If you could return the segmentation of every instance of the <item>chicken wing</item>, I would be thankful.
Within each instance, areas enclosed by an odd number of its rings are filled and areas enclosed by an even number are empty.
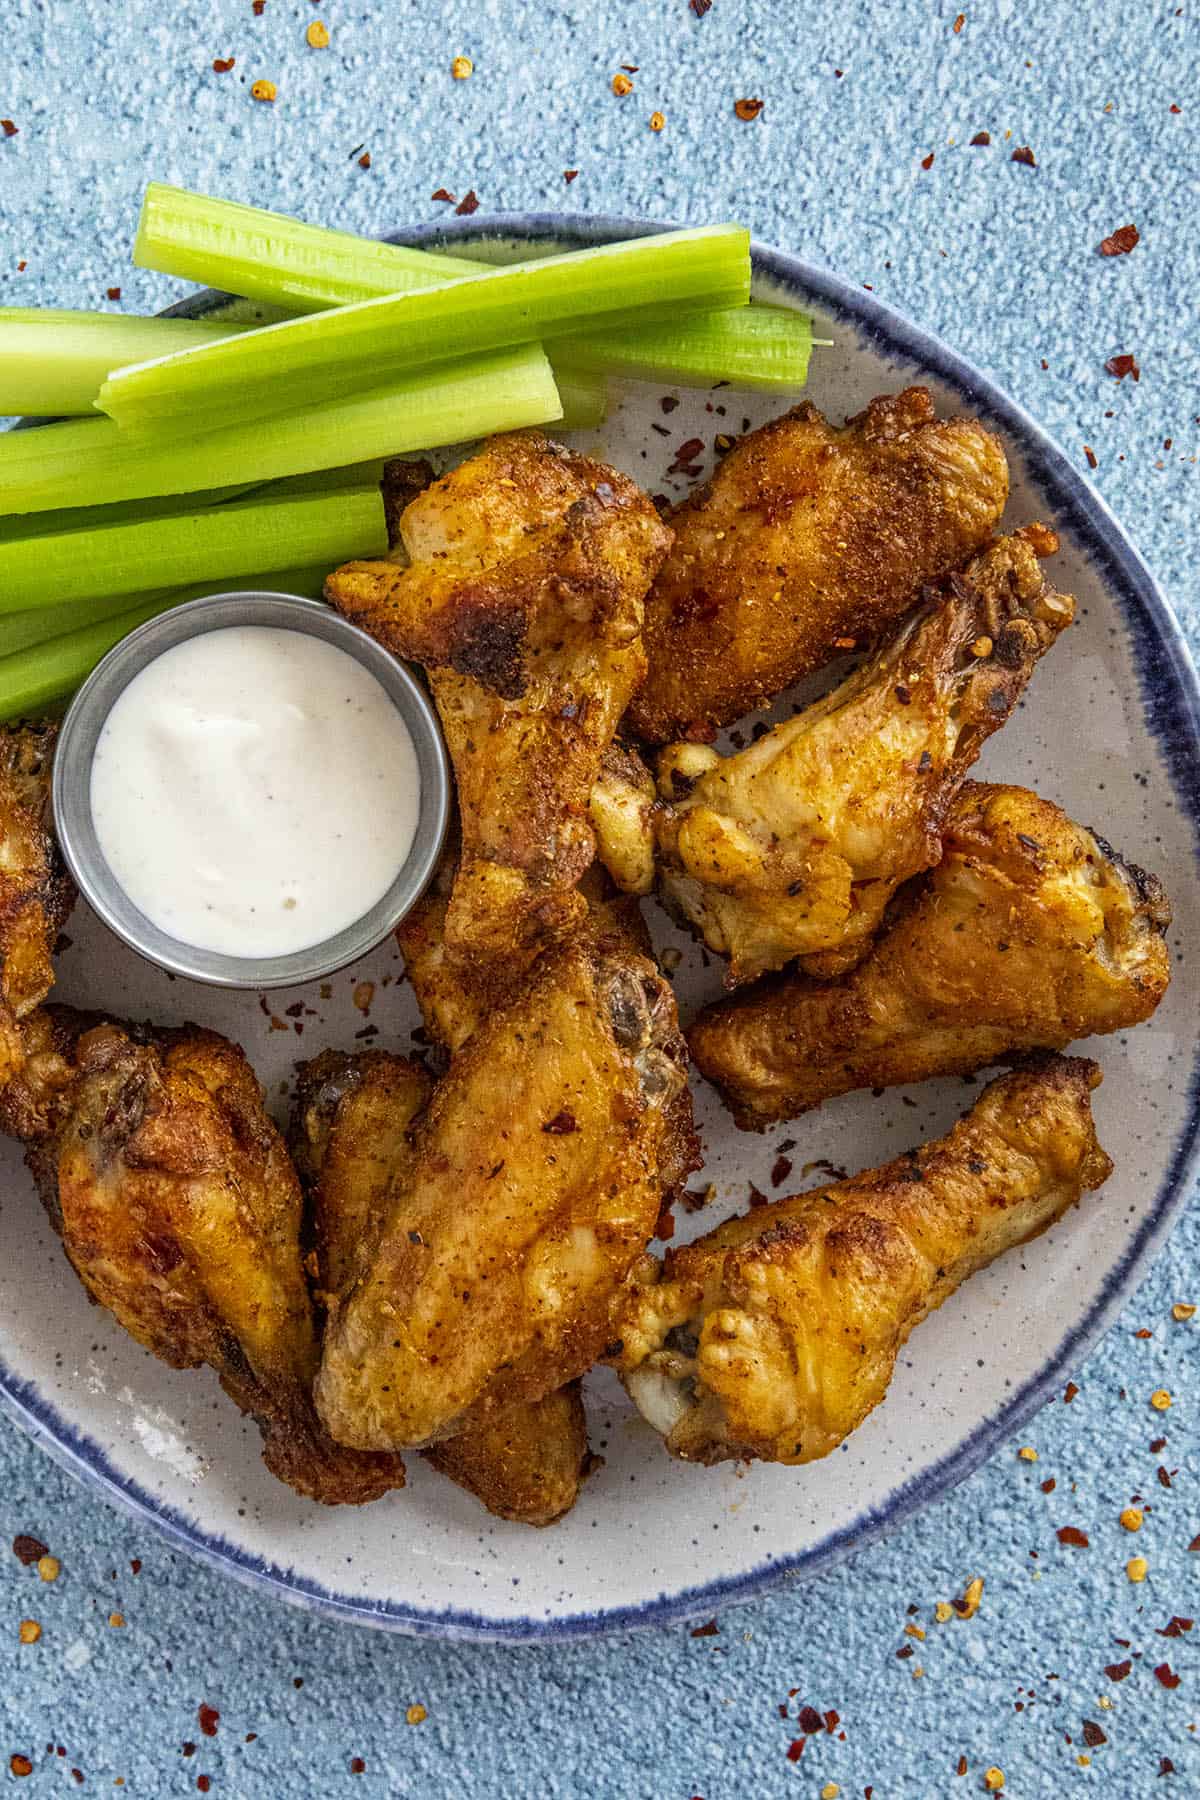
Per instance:
[[[741,439],[706,485],[669,516],[676,539],[646,602],[645,641],[650,670],[627,715],[633,732],[652,743],[707,735],[759,706],[846,647],[868,642],[909,608],[924,584],[941,579],[986,544],[1003,511],[1008,491],[1007,462],[998,439],[973,419],[937,420],[928,390],[913,388],[877,399],[839,430],[808,403]]]
[[[1052,1057],[993,1082],[946,1136],[863,1175],[757,1208],[645,1268],[645,1284],[628,1303],[620,1325],[619,1366],[632,1399],[676,1456],[703,1463],[751,1458],[797,1465],[830,1454],[885,1396],[899,1351],[912,1330],[968,1278],[1007,1250],[1038,1235],[1111,1173],[1111,1162],[1097,1143],[1088,1096],[1101,1077],[1091,1061]]]
[[[450,957],[530,961],[540,944],[579,924],[583,904],[574,887],[595,852],[586,803],[603,751],[646,667],[641,640],[644,595],[671,539],[647,497],[626,476],[528,431],[501,437],[408,503],[400,523],[406,562],[351,563],[328,578],[326,597],[390,648],[425,664],[456,773],[463,851],[444,927]]]
[[[701,1013],[688,1034],[691,1052],[702,1072],[720,1088],[739,1125],[750,1130],[808,1111],[834,1095],[972,1071],[1021,1050],[1064,1048],[1075,1039],[1129,1027],[1152,1015],[1170,979],[1170,957],[1164,938],[1171,911],[1158,880],[1119,858],[1104,841],[1071,822],[1058,807],[1022,788],[966,783],[945,821],[942,861],[899,902],[899,910],[864,961],[840,981],[818,982],[794,973]]]
[[[383,1052],[371,1051],[350,1055],[327,1051],[300,1070],[288,1140],[306,1186],[315,1229],[319,1300],[340,1293],[352,1278],[360,1248],[378,1235],[378,1219],[393,1183],[404,1178],[409,1126],[427,1101],[433,1083],[418,1064]],[[513,1521],[543,1526],[562,1516],[576,1501],[588,1453],[585,1421],[579,1383],[537,1401],[513,1406],[478,1428],[424,1453],[433,1466],[477,1497],[493,1514]]]
[[[404,1483],[398,1456],[363,1455],[332,1442],[318,1424],[310,1393],[319,1350],[299,1253],[301,1190],[282,1143],[263,1110],[261,1090],[240,1049],[213,1033],[192,1028],[156,1033],[104,1023],[82,1033],[75,1048],[69,1107],[54,1138],[29,1147],[28,1156],[48,1212],[85,1287],[143,1346],[176,1368],[211,1364],[226,1391],[262,1430],[267,1468],[303,1495],[328,1503],[366,1501]]]
[[[726,759],[706,745],[669,746],[658,764],[662,803],[650,816],[661,897],[730,963],[726,985],[733,986],[800,956],[810,973],[838,974],[863,956],[899,883],[938,861],[943,814],[985,741],[1009,717],[1039,660],[1073,616],[1073,601],[1049,588],[1037,559],[1057,546],[1044,527],[1031,527],[991,546],[914,613],[886,646],[826,697]],[[626,868],[634,861],[627,844],[639,799],[634,790],[623,812],[611,803],[606,812],[618,821],[611,867]],[[621,780],[610,759],[603,777],[610,787]]]
[[[526,988],[481,1021],[458,1051],[413,1134],[411,1158],[394,1186],[384,1231],[364,1273],[330,1313],[316,1394],[321,1416],[334,1437],[363,1448],[421,1447],[483,1424],[517,1402],[538,1400],[588,1369],[610,1338],[613,1302],[654,1229],[662,1196],[661,1160],[673,1101],[684,1086],[686,1061],[670,990],[646,959],[604,946],[587,932],[541,957]]]

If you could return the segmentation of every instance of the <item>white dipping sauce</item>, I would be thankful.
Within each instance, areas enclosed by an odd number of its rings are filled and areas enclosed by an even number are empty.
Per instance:
[[[152,923],[183,943],[239,957],[276,957],[320,943],[356,921],[383,896],[408,856],[419,816],[419,768],[409,730],[380,682],[351,655],[322,639],[282,628],[245,626],[209,631],[162,653],[128,684],[102,727],[91,769],[91,809],[100,847],[118,883]]]

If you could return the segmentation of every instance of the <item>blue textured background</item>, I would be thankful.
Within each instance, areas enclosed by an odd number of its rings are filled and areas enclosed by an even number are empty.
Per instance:
[[[149,311],[174,296],[171,284],[127,265],[142,182],[149,174],[368,232],[443,214],[431,192],[475,188],[483,209],[558,208],[747,222],[759,236],[859,279],[988,370],[1082,461],[1085,441],[1099,461],[1094,477],[1200,639],[1194,529],[1200,389],[1196,6],[970,1],[959,33],[951,3],[719,0],[698,20],[685,0],[606,0],[605,5],[405,0],[268,0],[257,18],[249,0],[6,0],[0,111],[20,128],[0,141],[0,304],[107,305]],[[1016,1444],[891,1541],[803,1588],[720,1616],[715,1636],[678,1629],[559,1649],[442,1648],[333,1627],[253,1597],[186,1561],[73,1485],[6,1425],[0,1423],[0,1537],[32,1530],[63,1560],[53,1587],[6,1553],[0,1563],[0,1775],[15,1751],[33,1760],[30,1790],[124,1789],[146,1796],[193,1793],[204,1776],[214,1795],[754,1796],[783,1793],[912,1800],[977,1792],[994,1763],[1015,1797],[1200,1793],[1200,1635],[1156,1636],[1173,1614],[1200,1613],[1195,1413],[1200,1401],[1199,1322],[1172,1322],[1172,1302],[1200,1299],[1196,1208],[1119,1324],[1081,1371],[1077,1398],[1049,1406],[1025,1432],[1040,1461],[1018,1460]],[[987,1583],[978,1617],[936,1626],[931,1609],[979,1573]],[[840,1713],[839,1735],[810,1737],[797,1763],[786,1759],[804,1703]],[[1131,257],[1100,260],[1097,241],[1130,221],[1143,236]],[[1115,351],[1135,352],[1143,379],[1116,383],[1102,365]],[[1136,1541],[1116,1521],[1135,1492],[1151,1505]],[[620,63],[639,65],[633,94],[617,100],[608,85]],[[331,28],[331,47],[309,50],[303,30],[317,16]],[[1123,1564],[1136,1551],[1148,1558],[1149,1580],[1130,1586]],[[453,83],[448,64],[461,51],[475,59],[474,78]],[[732,115],[741,95],[766,101],[755,125]],[[257,77],[278,84],[273,108],[250,100]],[[1060,1547],[1060,1524],[1087,1531],[1088,1549]],[[199,1731],[199,1703],[220,1709],[216,1736]],[[40,1643],[18,1644],[20,1618],[42,1622]],[[1165,1417],[1147,1405],[1160,1384],[1176,1396]],[[1103,1670],[1128,1656],[1132,1673],[1118,1683]],[[1170,1690],[1153,1673],[1165,1661],[1182,1679]],[[1026,143],[1038,167],[1009,160]]]

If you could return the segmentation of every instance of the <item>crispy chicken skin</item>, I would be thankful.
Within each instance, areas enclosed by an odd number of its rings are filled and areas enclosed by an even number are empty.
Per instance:
[[[1096,1139],[1088,1097],[1101,1078],[1095,1063],[1049,1056],[1038,1064],[994,1081],[946,1136],[857,1177],[758,1208],[644,1268],[645,1285],[631,1297],[621,1322],[619,1367],[634,1402],[678,1457],[703,1463],[752,1458],[798,1465],[830,1454],[885,1396],[899,1351],[912,1330],[966,1279],[1009,1249],[1038,1235],[1112,1171]]]
[[[20,1135],[20,1121],[30,1101],[26,1092],[9,1094],[10,1087],[21,1087],[29,1034],[44,1042],[48,1029],[33,1017],[53,985],[52,951],[75,895],[64,869],[49,826],[50,781],[57,724],[49,723],[0,728],[0,1128]]]
[[[263,1431],[265,1464],[301,1495],[328,1503],[367,1501],[403,1483],[403,1465],[395,1456],[362,1455],[332,1442],[319,1426],[310,1396],[319,1350],[299,1253],[301,1190],[282,1142],[263,1110],[261,1090],[241,1050],[213,1033],[192,1028],[154,1033],[108,1023],[86,1030],[77,1042],[69,1108],[55,1136],[27,1152],[48,1212],[85,1287],[143,1346],[176,1368],[211,1364],[226,1391]]]
[[[1065,1048],[1072,1040],[1133,1026],[1152,1015],[1171,978],[1165,937],[1171,911],[1158,880],[1119,858],[1104,841],[1071,822],[1058,807],[1023,788],[967,783],[950,809],[939,865],[898,902],[898,911],[863,962],[842,980],[821,983],[794,972],[701,1013],[688,1034],[691,1053],[704,1074],[719,1087],[740,1126],[753,1130],[809,1110],[834,1095],[972,1071],[1022,1050]]]
[[[710,948],[730,959],[726,985],[734,986],[800,957],[810,973],[838,974],[863,956],[898,885],[938,860],[944,812],[988,736],[1007,721],[1040,658],[1073,617],[1073,602],[1047,584],[1037,557],[1057,546],[1043,526],[995,542],[920,606],[881,650],[823,699],[725,759],[708,746],[681,743],[664,750],[659,765],[660,805],[651,816],[660,892],[668,907],[700,933]],[[634,860],[627,843],[637,798],[610,810],[619,823],[610,866],[627,869]],[[611,786],[620,779],[611,758],[602,777]]]
[[[676,539],[647,600],[645,638],[650,671],[627,716],[632,731],[651,743],[707,735],[753,710],[846,647],[844,639],[869,642],[910,607],[924,584],[940,579],[984,545],[998,522],[1008,494],[1007,462],[998,439],[973,419],[937,420],[928,390],[913,388],[878,399],[838,429],[808,403],[740,439],[708,483],[669,516]]]
[[[647,959],[602,946],[585,933],[541,957],[529,984],[482,1020],[455,1056],[413,1133],[411,1158],[394,1184],[386,1224],[366,1270],[329,1316],[316,1395],[321,1416],[334,1437],[363,1448],[422,1447],[484,1423],[517,1402],[535,1401],[587,1370],[611,1338],[610,1313],[632,1266],[653,1233],[662,1195],[661,1161],[671,1106],[685,1081],[686,1058],[669,989]]]
[[[374,1238],[393,1180],[403,1180],[410,1124],[429,1098],[431,1080],[416,1063],[384,1052],[369,1051],[351,1055],[328,1051],[300,1069],[288,1139],[307,1190],[315,1228],[319,1302],[341,1291],[352,1277],[361,1244]],[[476,1429],[424,1453],[433,1466],[476,1496],[493,1514],[514,1521],[543,1526],[562,1516],[576,1501],[588,1452],[582,1400],[578,1382],[531,1404],[518,1404]]]
[[[326,582],[327,598],[393,650],[426,665],[454,767],[462,829],[462,855],[446,921],[446,947],[452,958],[529,958],[543,940],[568,932],[583,916],[575,885],[595,853],[587,802],[602,754],[646,667],[641,641],[644,596],[671,540],[650,501],[626,476],[528,431],[492,439],[482,451],[411,499],[399,520],[404,561],[350,563]]]

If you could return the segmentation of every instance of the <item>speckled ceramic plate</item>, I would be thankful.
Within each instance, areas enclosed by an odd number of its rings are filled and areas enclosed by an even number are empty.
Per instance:
[[[299,1500],[264,1473],[255,1429],[241,1419],[208,1373],[174,1373],[141,1351],[86,1295],[67,1269],[14,1148],[2,1149],[5,1247],[0,1266],[0,1396],[10,1414],[71,1471],[215,1566],[282,1597],[344,1619],[443,1637],[526,1639],[580,1635],[695,1615],[813,1571],[886,1531],[968,1474],[1066,1378],[1136,1284],[1185,1197],[1197,1138],[1196,986],[1184,967],[1151,1024],[1089,1045],[1106,1076],[1095,1103],[1101,1137],[1117,1159],[1113,1179],[1043,1238],[976,1277],[913,1336],[885,1402],[835,1456],[805,1468],[698,1469],[671,1461],[605,1371],[588,1380],[591,1442],[604,1459],[570,1517],[544,1532],[503,1524],[413,1457],[408,1489],[369,1508],[326,1510]],[[985,750],[980,775],[1031,784],[1163,877],[1177,909],[1171,940],[1178,954],[1200,937],[1197,840],[1200,788],[1197,685],[1181,637],[1148,572],[1097,495],[1028,418],[974,369],[861,291],[779,252],[756,251],[756,294],[816,312],[837,346],[815,357],[809,397],[838,419],[909,380],[928,382],[942,407],[976,413],[1003,435],[1013,471],[1012,524],[1048,517],[1064,535],[1054,579],[1079,599],[1079,624],[1037,671],[1024,707]],[[378,1044],[406,1048],[418,1017],[393,947],[334,979],[330,1000],[303,989],[270,997],[278,1031],[254,998],[174,982],[127,953],[79,908],[61,964],[61,998],[169,1023],[194,1019],[242,1042],[282,1115],[294,1062],[375,1025]],[[750,1181],[767,1190],[779,1139],[792,1138],[795,1170],[820,1159],[857,1170],[945,1129],[969,1099],[960,1081],[942,1081],[883,1096],[852,1095],[764,1139],[737,1133],[708,1089],[696,1094],[715,1206],[685,1224],[694,1231],[745,1205]],[[663,439],[658,387],[626,386],[603,432],[584,438],[654,491],[679,492],[666,472],[677,442],[759,423],[782,408],[763,396],[684,394]],[[523,217],[401,234],[407,240],[500,258],[601,241],[651,228],[620,221]],[[719,974],[652,909],[657,940],[684,952],[674,982],[685,1017],[718,991]],[[376,983],[369,1021],[353,1006],[353,990],[361,980]],[[201,294],[183,310],[209,312],[221,297]]]

